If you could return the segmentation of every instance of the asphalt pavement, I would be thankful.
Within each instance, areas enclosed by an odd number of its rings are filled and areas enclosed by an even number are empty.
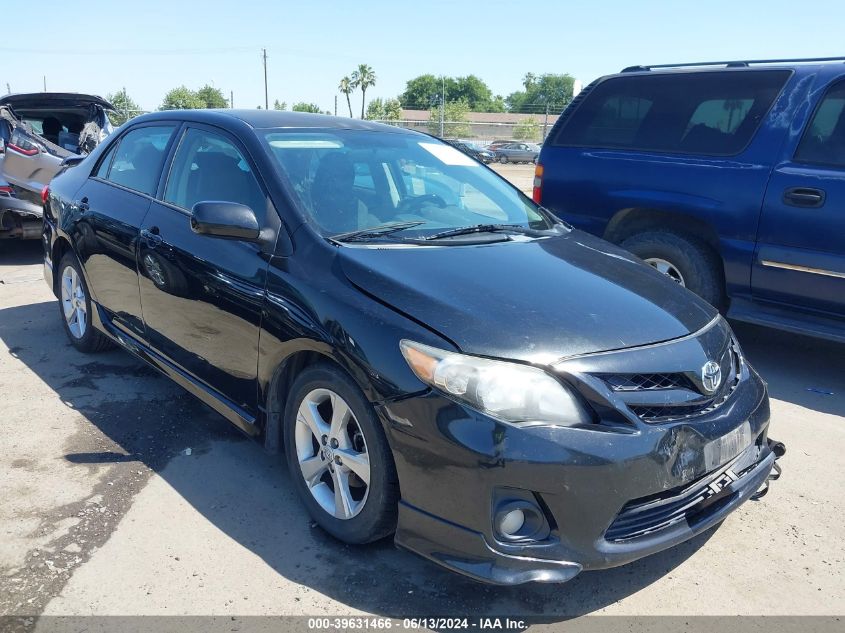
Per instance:
[[[771,436],[787,444],[783,476],[764,499],[746,504],[716,528],[680,546],[615,570],[585,573],[566,585],[532,585],[513,588],[489,587],[452,574],[395,547],[389,540],[364,547],[349,547],[332,539],[312,523],[298,502],[281,459],[244,438],[221,417],[122,350],[87,356],[70,347],[61,328],[57,303],[42,280],[39,243],[0,243],[0,389],[3,411],[0,442],[0,615],[130,615],[371,614],[396,616],[446,614],[532,616],[552,625],[584,614],[623,615],[840,614],[845,603],[845,502],[842,448],[845,444],[845,346],[740,324],[735,328],[746,354],[768,382],[772,399]]]

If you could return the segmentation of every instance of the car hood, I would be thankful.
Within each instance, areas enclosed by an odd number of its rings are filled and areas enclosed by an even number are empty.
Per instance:
[[[107,110],[115,110],[114,106],[100,96],[75,93],[26,93],[24,94],[11,94],[0,97],[0,106],[7,105],[14,109],[68,108],[86,108],[91,104],[96,104]]]
[[[699,330],[717,316],[716,309],[616,246],[579,231],[555,237],[466,246],[418,247],[344,246],[338,251],[342,269],[349,280],[366,293],[439,333],[465,353],[545,364],[576,355],[632,347],[674,339]]]

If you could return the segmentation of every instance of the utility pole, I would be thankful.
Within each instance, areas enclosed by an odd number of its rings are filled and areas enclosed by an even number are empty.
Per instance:
[[[230,109],[232,109],[234,108],[233,103],[233,90],[230,90]]]
[[[267,57],[266,48],[263,48],[262,51],[264,74],[265,100],[265,110],[269,110],[268,84],[267,81]]]
[[[46,76],[45,74],[43,77],[43,91],[45,92],[47,91]]]
[[[440,133],[439,135],[441,139],[444,137],[444,128],[445,106],[445,75],[443,75],[442,78],[441,104],[440,111]]]

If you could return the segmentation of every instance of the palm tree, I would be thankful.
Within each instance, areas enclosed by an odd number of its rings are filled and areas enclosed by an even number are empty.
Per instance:
[[[351,108],[350,94],[353,92],[354,88],[353,81],[349,76],[344,76],[340,81],[338,88],[341,93],[345,95],[347,102],[349,113],[349,117],[352,118],[353,116]]]
[[[361,118],[364,119],[365,108],[365,94],[368,87],[375,85],[377,78],[372,68],[366,64],[359,64],[358,69],[353,72],[351,77],[352,81],[352,86],[356,88],[359,87],[362,91],[362,99]]]

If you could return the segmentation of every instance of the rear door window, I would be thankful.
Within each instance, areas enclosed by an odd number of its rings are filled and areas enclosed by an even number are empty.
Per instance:
[[[845,81],[832,87],[819,105],[811,121],[804,134],[795,156],[796,161],[841,167],[845,167]]]
[[[158,183],[160,172],[170,138],[175,130],[175,125],[156,125],[136,128],[129,131],[121,138],[111,165],[105,178],[109,181],[148,195],[154,195]]]
[[[742,151],[751,139],[790,75],[788,70],[656,73],[650,75],[615,76],[596,85],[563,125],[552,141],[555,146],[582,146],[710,155],[734,155]]]

